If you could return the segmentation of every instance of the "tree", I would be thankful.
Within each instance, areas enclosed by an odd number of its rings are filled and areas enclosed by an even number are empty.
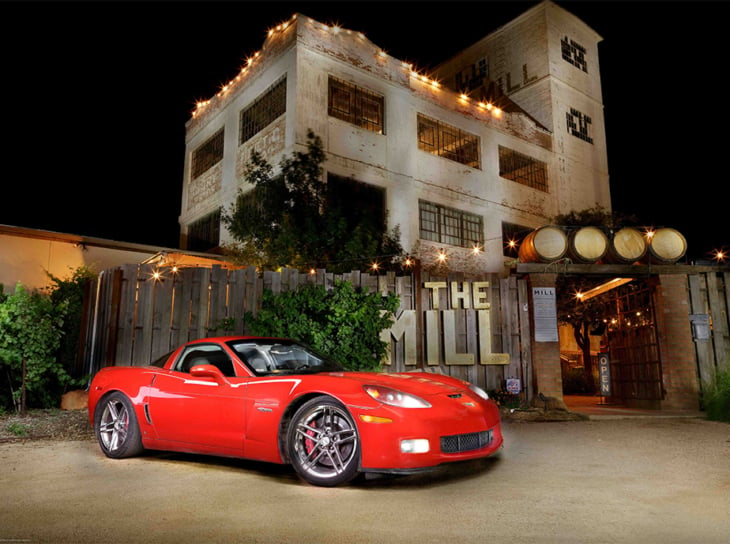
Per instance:
[[[22,415],[26,410],[28,393],[34,395],[34,399],[44,406],[50,404],[49,391],[53,382],[63,386],[71,381],[70,377],[56,359],[55,355],[61,343],[62,329],[66,308],[65,304],[55,306],[49,297],[36,292],[30,292],[19,283],[14,293],[6,296],[0,305],[0,366],[5,367],[10,384],[13,403]]]
[[[381,203],[377,214],[372,212],[376,205],[368,205],[371,199],[359,198],[355,188],[348,194],[343,194],[346,183],[327,184],[322,179],[325,156],[320,138],[310,130],[307,134],[307,152],[295,152],[280,161],[280,173],[275,176],[273,167],[254,150],[244,172],[244,178],[255,187],[247,192],[239,191],[236,200],[229,210],[222,213],[222,221],[236,242],[223,247],[227,253],[243,264],[253,264],[263,269],[276,269],[282,266],[304,269],[324,267],[333,272],[351,270],[379,256],[397,257],[402,254],[398,227],[388,233]]]
[[[49,272],[45,272],[53,284],[49,288],[51,302],[57,307],[64,306],[66,311],[62,327],[62,333],[61,344],[57,353],[57,360],[69,374],[75,378],[82,378],[82,373],[77,370],[77,362],[82,325],[83,302],[87,282],[97,277],[97,273],[90,267],[82,266],[71,271],[71,275],[65,279],[57,277]]]

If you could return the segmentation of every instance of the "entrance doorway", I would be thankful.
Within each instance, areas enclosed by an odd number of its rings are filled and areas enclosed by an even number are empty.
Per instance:
[[[575,340],[571,338],[574,334],[572,325],[560,327],[561,363],[564,395],[584,395],[601,391],[599,380],[610,380],[610,393],[604,401],[631,407],[658,409],[663,398],[661,361],[655,315],[655,283],[648,279],[616,281],[607,278],[605,282],[593,289],[598,292],[591,304],[600,307],[601,320],[586,328],[590,345],[590,372],[586,372],[585,356],[583,350],[577,348]],[[599,376],[599,353],[608,353],[608,378],[605,374],[605,364]]]
[[[622,402],[631,406],[658,409],[663,398],[661,361],[655,315],[655,287],[651,282],[644,280],[637,280],[607,293],[608,299],[607,341],[611,374],[612,396]]]

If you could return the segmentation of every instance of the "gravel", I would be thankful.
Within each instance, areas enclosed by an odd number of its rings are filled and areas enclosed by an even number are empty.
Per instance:
[[[0,415],[0,443],[15,442],[33,440],[94,440],[93,429],[88,421],[87,410],[37,409],[27,410],[26,415],[6,414]]]

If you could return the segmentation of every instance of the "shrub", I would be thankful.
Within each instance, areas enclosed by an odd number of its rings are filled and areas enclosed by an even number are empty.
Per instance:
[[[357,289],[349,282],[337,282],[331,290],[308,284],[296,290],[275,295],[269,290],[264,291],[262,309],[254,316],[250,313],[246,315],[245,322],[248,332],[255,335],[292,338],[307,344],[323,354],[330,356],[351,370],[374,370],[380,368],[380,363],[389,347],[387,343],[380,340],[380,332],[390,327],[399,304],[399,298],[392,293],[384,296],[379,293],[372,293]]]
[[[707,418],[714,421],[719,421],[730,422],[730,369],[717,373],[714,383],[708,385],[704,388],[702,396],[702,403],[706,412]]]

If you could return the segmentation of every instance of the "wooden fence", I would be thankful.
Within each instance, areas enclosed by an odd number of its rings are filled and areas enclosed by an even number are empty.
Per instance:
[[[349,281],[355,286],[373,292],[394,293],[401,299],[395,326],[382,336],[391,342],[390,359],[383,369],[390,371],[424,369],[454,375],[490,390],[501,389],[508,377],[519,378],[526,387],[530,382],[530,328],[527,310],[527,290],[523,281],[513,277],[502,279],[490,274],[478,279],[465,279],[459,274],[440,277],[418,272],[406,275],[391,273],[367,274],[356,271],[338,275],[319,270],[314,274],[305,274],[289,269],[258,274],[255,268],[228,269],[217,266],[210,268],[187,268],[174,273],[168,268],[133,264],[103,271],[89,289],[83,346],[89,374],[93,375],[101,367],[113,365],[145,365],[189,340],[211,336],[245,334],[243,317],[246,312],[258,312],[265,288],[277,293],[312,283],[330,288],[338,281]]]
[[[709,384],[714,383],[717,372],[725,371],[730,368],[730,315],[727,311],[730,307],[730,272],[711,272],[687,274],[690,305],[689,313],[695,345],[699,378],[701,384]]]

